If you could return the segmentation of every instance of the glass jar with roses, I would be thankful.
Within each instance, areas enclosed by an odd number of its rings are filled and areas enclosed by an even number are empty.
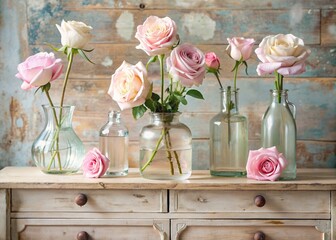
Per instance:
[[[288,101],[288,90],[283,88],[283,80],[284,76],[295,75],[305,72],[306,68],[306,60],[310,54],[310,50],[305,47],[302,39],[298,38],[291,34],[279,34],[265,37],[261,42],[255,51],[260,61],[257,67],[257,71],[258,75],[275,74],[275,86],[273,90],[270,90],[270,103],[265,113],[262,118],[261,135],[261,141],[262,147],[266,148],[275,146],[285,157],[289,163],[280,176],[281,179],[296,179],[296,140],[297,136],[295,119],[296,111],[295,105]]]
[[[239,113],[238,102],[239,99],[238,94],[239,90],[236,83],[238,70],[241,65],[245,65],[247,70],[247,64],[246,62],[251,56],[254,43],[254,39],[236,38],[227,39],[229,44],[227,50],[228,55],[235,60],[235,65],[232,70],[234,73],[233,90],[230,85],[225,88],[224,89],[219,78],[220,61],[216,54],[212,52],[206,54],[206,59],[207,71],[214,74],[217,79],[220,86],[220,101],[221,111],[211,119],[210,124],[210,173],[214,176],[224,176],[231,177],[246,176],[246,167],[248,148],[248,131],[247,118]]]
[[[18,65],[18,72],[15,76],[23,81],[21,87],[24,91],[33,88],[37,88],[35,92],[39,90],[45,93],[49,104],[42,104],[45,116],[45,123],[44,128],[33,144],[31,149],[32,155],[36,165],[45,173],[57,174],[72,173],[76,172],[80,169],[84,155],[84,145],[72,128],[72,118],[74,110],[74,106],[64,105],[65,93],[73,60],[75,55],[79,54],[84,58],[89,61],[85,53],[93,50],[85,50],[84,48],[92,36],[91,33],[92,28],[84,23],[75,21],[67,21],[62,20],[61,26],[56,25],[61,35],[62,48],[57,49],[51,46],[55,51],[63,52],[67,56],[68,64],[64,77],[61,97],[59,105],[54,104],[49,93],[53,82],[61,75],[63,67],[61,59],[56,59],[54,53],[41,52],[29,57],[23,62]]]
[[[198,48],[190,44],[179,44],[176,23],[168,17],[160,18],[156,16],[149,16],[142,25],[137,26],[136,38],[141,42],[136,48],[144,51],[150,58],[146,66],[139,62],[135,65],[124,62],[115,72],[112,76],[109,94],[118,104],[121,110],[132,108],[132,113],[135,119],[141,118],[146,111],[150,111],[150,123],[141,129],[139,141],[140,153],[139,166],[141,175],[145,178],[154,179],[166,179],[179,180],[186,179],[191,175],[192,167],[192,137],[190,129],[178,120],[180,115],[179,108],[180,104],[187,105],[187,96],[202,99],[202,95],[197,89],[191,89],[192,85],[199,86],[203,81],[205,74],[205,56]],[[148,76],[147,67],[158,60],[160,68],[160,90],[159,95],[153,91],[153,83]],[[164,63],[166,63],[169,79],[165,79]]]

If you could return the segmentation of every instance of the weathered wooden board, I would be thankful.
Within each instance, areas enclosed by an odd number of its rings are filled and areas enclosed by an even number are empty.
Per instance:
[[[63,10],[59,5],[46,4],[45,6],[37,6],[34,2],[33,5],[28,7],[28,14],[29,20],[28,24],[29,44],[60,43],[60,35],[54,26],[61,23],[62,19],[82,21],[93,27],[93,43],[136,43],[137,41],[134,37],[136,30],[136,26],[141,25],[149,15],[154,15],[162,17],[169,16],[175,21],[179,29],[178,33],[183,42],[191,42],[197,44],[221,44],[226,43],[226,38],[235,36],[250,37],[255,38],[258,42],[264,37],[271,34],[286,33],[295,32],[295,35],[304,39],[307,44],[320,44],[320,9],[303,9],[300,16],[293,14],[288,10],[236,10],[218,9],[204,10],[200,9],[194,10],[173,10],[163,9],[150,11],[126,10],[120,10],[116,9],[108,10],[100,10],[80,9],[72,11]]]
[[[321,29],[321,44],[326,45],[331,45],[335,46],[336,44],[336,10],[332,9],[333,10],[322,10]],[[336,51],[334,48],[333,51]]]
[[[89,0],[83,1],[61,0],[64,8],[70,10],[80,8],[93,8],[104,9],[108,8],[117,9],[144,9],[151,10],[160,8],[167,9],[201,9],[205,8],[210,9],[216,8],[235,9],[285,9],[305,7],[308,8],[332,8],[336,7],[335,1],[331,0],[307,1],[285,0],[251,0],[247,1],[227,0],[214,0],[210,1],[198,0],[145,0],[141,1],[137,0]],[[144,4],[141,7],[140,4]]]

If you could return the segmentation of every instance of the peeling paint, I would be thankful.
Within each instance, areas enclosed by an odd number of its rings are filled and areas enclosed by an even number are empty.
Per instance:
[[[122,38],[126,40],[131,40],[129,39],[133,38],[134,24],[134,19],[133,14],[132,14],[128,11],[126,11],[122,13],[117,20],[116,25],[117,32]]]
[[[202,13],[189,13],[191,14],[186,14],[183,19],[183,25],[182,23],[183,28],[186,28],[191,36],[195,36],[203,40],[209,40],[213,38],[215,33],[216,23],[216,22],[207,15]]]
[[[331,24],[333,25],[328,26],[328,32],[333,36],[334,36],[335,39],[336,37],[336,25],[335,24]]]
[[[302,21],[304,14],[304,12],[303,7],[301,3],[296,3],[290,10],[290,27],[294,27]]]
[[[108,56],[106,56],[101,63],[103,66],[107,67],[111,67],[113,64],[113,60]]]

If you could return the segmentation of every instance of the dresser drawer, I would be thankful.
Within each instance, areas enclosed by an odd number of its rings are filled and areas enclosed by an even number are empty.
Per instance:
[[[167,212],[167,190],[70,190],[24,189],[14,189],[12,192],[12,200],[11,211],[14,212],[101,212],[105,213],[112,212]]]
[[[143,219],[108,219],[104,220],[98,219],[57,219],[53,220],[47,219],[14,219],[11,221],[12,227],[12,239],[28,240],[33,239],[53,240],[55,239],[59,240],[80,239],[76,237],[80,234],[86,236],[91,240],[103,240],[107,239],[120,240],[130,239],[153,240],[169,239],[169,220],[165,219],[154,220],[150,219],[145,220]]]
[[[326,191],[237,191],[185,190],[181,191],[177,190],[170,193],[170,211],[180,213],[202,213],[210,215],[212,218],[218,215],[218,217],[233,218],[243,217],[246,218],[300,218],[307,219],[311,218],[318,219],[330,219],[330,192]],[[263,202],[260,200],[264,200],[264,205]]]
[[[171,225],[172,233],[171,231],[172,240],[190,240],[201,239],[212,240],[227,239],[234,240],[262,239],[273,240],[291,240],[295,239],[300,240],[331,240],[330,233],[330,221],[326,220],[270,220],[266,221],[258,220],[203,220],[181,219],[172,220]]]

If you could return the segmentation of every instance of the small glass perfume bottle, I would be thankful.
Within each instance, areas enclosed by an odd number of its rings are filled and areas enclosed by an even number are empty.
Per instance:
[[[118,111],[110,111],[108,117],[108,122],[100,129],[99,146],[100,150],[104,155],[110,159],[109,167],[105,175],[110,176],[124,176],[128,174],[128,129],[121,122],[121,113]]]

